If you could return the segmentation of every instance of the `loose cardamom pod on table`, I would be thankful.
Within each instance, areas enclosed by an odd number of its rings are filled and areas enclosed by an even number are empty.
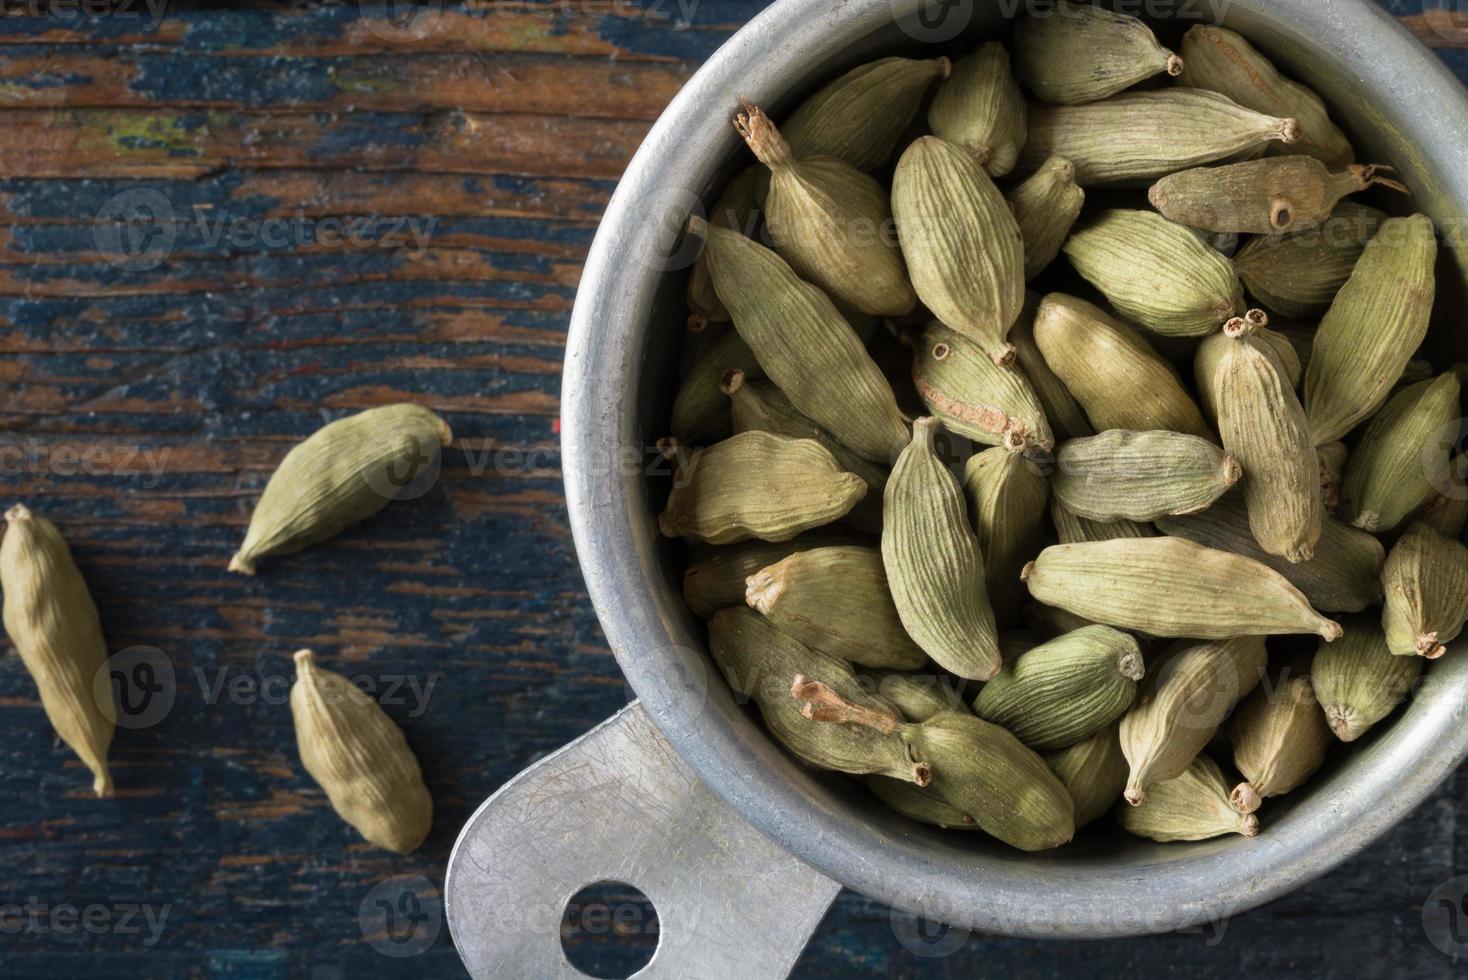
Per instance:
[[[1422,672],[1423,659],[1415,656],[1394,656],[1389,649],[1379,618],[1373,616],[1357,616],[1343,621],[1344,636],[1334,643],[1320,645],[1309,670],[1316,694],[1330,728],[1341,742],[1354,741],[1395,709],[1408,695]]]
[[[940,85],[928,112],[928,124],[934,135],[968,151],[979,165],[995,178],[1010,174],[1026,140],[1027,112],[1025,99],[1011,72],[1008,50],[997,41],[980,45],[977,52],[956,62],[951,75]]]

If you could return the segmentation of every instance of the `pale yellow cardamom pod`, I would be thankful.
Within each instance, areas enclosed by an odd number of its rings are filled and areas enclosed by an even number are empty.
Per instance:
[[[1288,335],[1267,328],[1267,316],[1261,310],[1252,310],[1242,319],[1244,327],[1292,390],[1297,388],[1303,374],[1303,366],[1295,346]],[[1223,357],[1233,349],[1233,337],[1221,330],[1203,339],[1193,354],[1195,386],[1199,404],[1208,420],[1217,425],[1217,407],[1214,399],[1216,370]]]
[[[1353,617],[1343,622],[1344,636],[1334,643],[1320,646],[1311,665],[1310,674],[1317,696],[1331,730],[1343,742],[1354,741],[1395,709],[1408,695],[1422,671],[1423,659],[1415,656],[1394,656],[1388,647],[1379,619],[1370,615]]]
[[[1097,522],[1124,520],[1145,523],[1164,516],[1195,513],[1209,507],[1242,477],[1240,462],[1210,441],[1189,435],[1162,431],[1136,432],[1125,430],[1109,430],[1098,435],[1061,444],[1056,456],[1056,470],[1052,482],[1057,501],[1070,513]]]
[[[6,511],[7,530],[0,545],[0,588],[3,592],[3,620],[6,632],[36,684],[43,707],[55,731],[92,772],[94,793],[103,798],[114,795],[106,758],[115,727],[110,679],[104,673],[99,687],[98,679],[108,657],[96,607],[64,539],[50,521],[35,515],[22,503]],[[106,696],[105,710],[99,696]]]
[[[1382,573],[1385,598],[1383,624],[1391,653],[1401,656],[1418,655],[1436,660],[1447,652],[1446,644],[1459,636],[1468,617],[1468,548],[1456,540],[1445,538],[1421,522],[1408,527],[1390,550]]]
[[[1085,204],[1085,193],[1075,181],[1075,166],[1062,157],[1053,157],[1045,162],[1032,176],[1009,193],[1008,198],[1019,226],[1024,243],[1025,281],[1031,281],[1047,268],[1059,254]]]
[[[1045,760],[1069,791],[1075,807],[1075,823],[1078,828],[1090,823],[1109,812],[1121,795],[1127,781],[1128,767],[1118,739],[1118,725],[1113,722],[1086,739],[1066,748],[1046,754]]]
[[[1157,532],[1151,525],[1127,520],[1096,521],[1074,514],[1056,499],[1051,503],[1051,518],[1060,544],[1068,544],[1106,541],[1121,538],[1140,538],[1156,536]]]
[[[1183,73],[1183,59],[1162,46],[1151,29],[1138,18],[1087,4],[1064,2],[1041,14],[1024,17],[1015,27],[1016,68],[1021,81],[1035,96],[1048,103],[1071,105],[1093,102],[1114,95],[1144,80],[1163,73],[1175,77]]]
[[[1118,807],[1117,815],[1122,827],[1130,833],[1162,842],[1202,840],[1233,833],[1252,838],[1259,833],[1259,822],[1255,813],[1241,814],[1231,807],[1228,786],[1218,765],[1205,755],[1199,755],[1182,773],[1170,779],[1157,782],[1139,805]]]
[[[253,512],[245,540],[231,560],[229,570],[253,575],[261,557],[293,553],[329,538],[378,512],[389,502],[414,487],[437,468],[441,448],[449,446],[453,436],[446,422],[428,409],[410,403],[373,408],[328,424],[289,451],[271,478]]]
[[[317,667],[312,650],[301,650],[294,655],[298,675],[289,695],[301,764],[326,793],[335,811],[368,841],[379,846],[405,855],[421,845],[431,828],[433,805],[418,763],[399,728],[370,696],[340,674]]]
[[[1014,364],[1028,380],[1040,404],[1054,439],[1060,441],[1092,435],[1095,431],[1083,410],[1064,383],[1049,366],[1035,339],[1035,319],[1040,307],[1040,295],[1027,290],[1024,310],[1010,331],[1009,340],[1016,350],[1017,356]]]
[[[683,579],[682,588],[684,599],[695,614],[706,620],[721,609],[742,606],[746,601],[746,581],[749,576],[798,552],[820,547],[857,545],[866,540],[854,531],[837,527],[813,529],[785,542],[767,542],[756,539],[727,546],[694,545]]]
[[[1015,439],[1010,445],[987,450],[970,458],[964,468],[964,485],[985,565],[986,590],[997,619],[1015,617],[1022,602],[1024,590],[1018,576],[1023,566],[1045,543],[1050,484],[1036,463],[1024,455],[1022,443]]]
[[[1309,676],[1288,677],[1287,669],[1278,684],[1262,685],[1242,704],[1230,723],[1229,732],[1234,748],[1234,764],[1246,780],[1230,793],[1230,802],[1240,813],[1251,813],[1258,809],[1262,799],[1287,793],[1305,782],[1319,769],[1333,740],[1331,731]]]
[[[1026,139],[1027,113],[1025,98],[1011,72],[1009,54],[1002,43],[989,42],[980,46],[976,53],[957,62],[950,76],[940,86],[928,111],[928,125],[935,136],[966,149],[991,176],[1003,177],[1012,171]]]
[[[1308,318],[1319,317],[1327,311],[1339,290],[1348,280],[1367,243],[1387,217],[1382,211],[1346,200],[1338,205],[1331,216],[1317,228],[1285,236],[1258,236],[1245,243],[1233,257],[1234,266],[1251,295],[1270,310],[1285,316]]]
[[[1044,409],[1027,375],[1014,364],[997,365],[975,340],[934,321],[919,333],[910,335],[914,348],[912,377],[917,393],[932,414],[940,418],[948,429],[987,445],[1001,445],[1015,437],[1028,445],[1048,450],[1055,441]]]

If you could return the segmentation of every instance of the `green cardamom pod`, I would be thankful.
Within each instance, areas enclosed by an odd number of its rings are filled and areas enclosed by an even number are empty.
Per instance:
[[[1416,518],[1448,539],[1460,539],[1468,525],[1468,453],[1460,454],[1452,460],[1444,477],[1444,481],[1433,493]]]
[[[919,299],[945,325],[977,341],[996,363],[1010,363],[1015,352],[1005,339],[1024,305],[1024,252],[1020,230],[1010,206],[984,169],[962,148],[933,136],[915,140],[901,156],[893,177],[892,208],[911,279]]]
[[[1100,623],[1159,636],[1216,639],[1250,635],[1314,633],[1332,641],[1340,635],[1340,626],[1317,613],[1302,594],[1282,576],[1252,559],[1208,548],[1180,538],[1158,537],[1048,547],[1022,573],[1033,599]]]
[[[796,553],[749,576],[745,601],[783,632],[814,650],[867,667],[918,669],[929,661],[921,649],[906,634],[890,595],[880,553],[873,547],[826,547]]]
[[[1307,598],[1313,607],[1327,613],[1358,612],[1382,601],[1381,571],[1387,555],[1380,541],[1372,535],[1344,523],[1327,514],[1323,515],[1321,533],[1311,560],[1296,563],[1265,551],[1258,543],[1250,527],[1249,512],[1241,493],[1228,494],[1204,512],[1182,517],[1162,517],[1156,522],[1164,534],[1185,538],[1206,547],[1233,553],[1258,561],[1284,577]]]
[[[1001,611],[1017,613],[1024,597],[1018,575],[1026,561],[1041,549],[1047,534],[1047,508],[1050,492],[1049,482],[1036,464],[1024,455],[1022,443],[989,449],[970,458],[964,468],[964,486],[985,566],[986,592],[998,619]]]
[[[696,615],[706,620],[721,609],[745,606],[746,600],[746,579],[760,570],[798,552],[822,547],[856,545],[862,540],[855,533],[835,527],[816,529],[783,542],[766,542],[756,539],[728,546],[695,546],[683,578],[682,590],[685,601]]]
[[[1015,364],[1030,382],[1055,439],[1060,441],[1092,435],[1095,431],[1083,410],[1064,383],[1049,366],[1035,339],[1034,325],[1040,302],[1038,294],[1027,292],[1025,307],[1020,317],[1010,331],[1009,338],[1017,353]]]
[[[1389,551],[1383,571],[1385,602],[1383,624],[1391,653],[1401,656],[1418,655],[1436,660],[1446,652],[1445,644],[1458,637],[1468,619],[1468,548],[1456,540],[1446,538],[1422,523],[1413,523]]]
[[[667,537],[687,536],[709,544],[729,544],[753,538],[769,541],[784,541],[813,528],[829,524],[847,514],[867,494],[867,487],[860,477],[843,470],[831,453],[814,440],[789,438],[760,431],[748,431],[691,454],[678,471],[665,508],[659,518],[659,527]]]
[[[1244,317],[1244,328],[1257,343],[1260,350],[1269,357],[1276,369],[1292,390],[1297,388],[1303,374],[1303,367],[1293,342],[1284,334],[1267,328],[1263,311],[1252,311]],[[1206,418],[1216,423],[1217,407],[1214,401],[1214,383],[1217,367],[1225,355],[1233,349],[1233,338],[1222,330],[1203,339],[1194,354],[1193,362],[1198,402]]]
[[[786,394],[794,406],[863,458],[885,464],[895,457],[907,440],[907,429],[891,388],[849,323],[820,289],[802,280],[780,256],[738,233],[712,226],[695,216],[690,221],[690,232],[704,239],[717,292],[733,315],[735,326],[770,379]]]
[[[1113,209],[1101,213],[1074,233],[1062,248],[1079,274],[1104,294],[1114,308],[1124,316],[1161,335],[1201,337],[1215,331],[1243,308],[1243,289],[1229,260],[1199,240],[1192,231],[1151,212]]]
[[[840,308],[881,316],[902,316],[914,309],[917,300],[895,241],[889,231],[891,212],[888,194],[876,180],[842,160],[833,157],[797,158],[772,121],[758,107],[745,103],[745,112],[736,116],[735,125],[743,139],[771,175],[763,213],[777,252],[800,277],[822,288]]]
[[[934,321],[915,337],[916,351],[912,360],[912,380],[924,405],[952,431],[986,445],[1000,445],[1018,438],[1027,445],[1049,450],[1055,442],[1045,413],[1029,378],[1014,365],[999,365],[985,355],[979,343]]]
[[[797,758],[818,768],[860,775],[876,773],[926,786],[932,777],[928,764],[919,760],[893,706],[865,689],[847,662],[810,649],[784,633],[759,614],[747,608],[722,610],[709,623],[710,653],[734,692],[754,700],[770,733]],[[840,695],[849,711],[841,719],[829,721],[793,692],[798,685],[815,683]]]
[[[1246,780],[1231,791],[1230,800],[1235,809],[1246,814],[1256,811],[1263,798],[1282,795],[1303,784],[1319,769],[1334,739],[1309,676],[1289,677],[1286,669],[1279,684],[1262,685],[1244,701],[1230,723],[1229,734],[1234,747],[1234,764]]]
[[[1199,755],[1177,776],[1155,783],[1141,804],[1119,807],[1117,815],[1123,828],[1130,833],[1161,842],[1202,840],[1233,833],[1253,838],[1260,831],[1257,815],[1237,813],[1230,804],[1229,788],[1218,765],[1205,755]]]
[[[1355,165],[1335,174],[1315,157],[1297,155],[1265,158],[1215,167],[1196,168],[1168,175],[1150,187],[1149,200],[1167,219],[1192,228],[1215,232],[1276,236],[1317,227],[1327,220],[1343,197],[1383,185],[1408,194],[1406,186],[1378,175],[1385,168],[1372,165]]]
[[[1142,653],[1134,637],[1106,626],[1096,625],[1081,628],[1036,647],[1005,666],[981,690],[972,707],[976,716],[1005,728],[1030,747],[1040,750],[1061,749],[1089,737],[1122,715],[1131,705],[1144,672]]]
[[[701,360],[733,331],[732,323],[728,321],[712,321],[694,312],[687,318],[680,348],[679,367],[678,375],[680,384],[688,377]]]
[[[680,385],[674,399],[671,417],[671,427],[674,438],[681,444],[691,446],[710,445],[734,434],[728,399],[721,390],[722,377],[729,370],[741,370],[747,379],[763,378],[764,373],[750,348],[736,330],[725,334],[692,366]]]
[[[1043,272],[1059,254],[1084,206],[1085,193],[1075,181],[1075,166],[1063,157],[1052,157],[1041,165],[1034,175],[1010,192],[1008,198],[1018,224],[1024,244],[1025,281],[1031,281]]]
[[[919,60],[891,57],[862,65],[838,77],[804,102],[781,128],[793,151],[800,157],[829,156],[841,159],[862,171],[877,171],[890,162],[901,138],[916,117],[933,82],[948,77],[952,66],[947,58]]]
[[[1279,118],[1252,111],[1217,93],[1181,88],[1120,94],[1101,101],[1077,106],[1053,106],[1034,104],[1030,106],[1028,140],[1016,168],[1031,173],[1052,156],[1064,156],[1075,165],[1077,182],[1084,187],[1106,184],[1145,186],[1167,174],[1228,158],[1234,158],[1277,142],[1291,145],[1299,138],[1299,123],[1292,118]]]
[[[1341,742],[1355,741],[1377,722],[1389,715],[1408,695],[1422,671],[1423,658],[1394,656],[1388,647],[1380,623],[1374,616],[1353,617],[1343,622],[1344,636],[1334,643],[1320,646],[1310,667],[1315,692],[1330,728]]]
[[[1120,747],[1117,723],[1111,723],[1089,737],[1071,746],[1045,755],[1046,762],[1066,787],[1074,802],[1076,828],[1087,825],[1109,812],[1124,790],[1128,775],[1128,766]]]
[[[859,457],[818,424],[797,409],[775,385],[765,380],[748,380],[743,371],[736,369],[725,373],[720,385],[722,392],[730,398],[732,420],[735,433],[757,430],[788,437],[814,439],[830,452],[842,469],[861,477],[868,487],[868,494],[843,518],[847,523],[861,531],[875,536],[880,534],[882,517],[882,496],[887,478],[887,470]]]
[[[371,409],[330,423],[291,449],[271,477],[253,512],[244,542],[229,563],[229,570],[253,575],[260,558],[293,553],[325,540],[378,512],[419,474],[436,465],[440,451],[453,440],[448,424],[428,409],[409,404],[397,404]]]
[[[1022,18],[1014,29],[1017,74],[1028,90],[1045,103],[1072,105],[1094,102],[1116,94],[1144,80],[1163,73],[1175,77],[1183,73],[1183,60],[1162,46],[1150,28],[1138,18],[1086,4],[1062,2],[1052,10]]]
[[[1318,227],[1286,236],[1261,236],[1250,239],[1233,257],[1234,266],[1251,295],[1269,309],[1284,316],[1315,318],[1325,313],[1341,288],[1349,279],[1366,245],[1387,217],[1382,211],[1350,201],[1344,201],[1337,205],[1331,216]]]
[[[713,224],[752,236],[760,216],[760,190],[763,168],[757,164],[747,167],[733,178],[718,198],[708,219]],[[694,264],[687,287],[687,303],[696,316],[708,321],[721,322],[730,320],[729,312],[717,295],[708,267],[707,256],[701,254]]]
[[[1026,102],[1011,71],[1008,50],[997,41],[980,45],[977,53],[957,61],[950,76],[941,84],[928,111],[928,123],[934,135],[969,152],[975,161],[994,177],[1004,176],[1013,170],[1026,138],[1027,122]]]
[[[944,711],[968,712],[968,707],[955,689],[955,682],[945,675],[915,673],[893,670],[872,670],[863,675],[878,695],[891,702],[908,722],[921,723]],[[957,686],[966,686],[966,682],[958,681]]]
[[[863,777],[863,782],[883,804],[902,815],[919,822],[934,825],[946,830],[963,830],[976,831],[981,829],[973,817],[945,800],[929,787],[918,787],[912,783],[881,776]]]
[[[1217,410],[1218,428],[1224,447],[1238,459],[1245,476],[1243,492],[1254,537],[1265,551],[1295,562],[1309,561],[1321,534],[1323,511],[1318,463],[1306,414],[1286,376],[1277,368],[1272,352],[1249,333],[1246,320],[1237,318],[1223,328],[1232,344],[1220,357],[1212,377],[1211,398]]]
[[[1221,27],[1201,24],[1189,29],[1180,48],[1186,67],[1180,78],[1181,85],[1221,93],[1240,105],[1262,113],[1298,119],[1301,131],[1298,139],[1288,147],[1272,148],[1272,152],[1308,154],[1331,166],[1342,167],[1355,161],[1355,153],[1345,135],[1330,119],[1324,103],[1314,91],[1281,75],[1273,64],[1238,33]]]
[[[1349,451],[1343,442],[1333,442],[1316,447],[1320,477],[1322,501],[1328,514],[1335,512],[1340,505],[1340,491],[1343,484],[1345,467],[1348,461]]]
[[[1433,443],[1447,430],[1456,440],[1460,416],[1460,378],[1453,370],[1434,379],[1414,384],[1394,394],[1368,425],[1346,467],[1342,486],[1346,515],[1352,524],[1372,533],[1393,530],[1425,504],[1441,486],[1448,485],[1451,461],[1447,445],[1434,450]]]
[[[7,530],[0,544],[0,589],[3,593],[3,622],[7,635],[36,684],[42,706],[57,735],[75,752],[93,775],[93,790],[99,798],[112,797],[114,788],[106,759],[115,728],[115,716],[99,703],[95,683],[109,656],[94,601],[63,537],[51,522],[34,514],[21,503],[6,511]],[[110,679],[104,689],[107,708],[112,709]]]
[[[1142,538],[1155,536],[1156,532],[1151,525],[1125,520],[1097,521],[1082,517],[1069,510],[1056,498],[1051,505],[1051,516],[1060,544],[1068,544],[1106,541],[1121,538]]]
[[[1124,796],[1133,807],[1144,803],[1152,786],[1180,776],[1210,741],[1231,711],[1260,681],[1268,660],[1263,637],[1241,637],[1206,643],[1183,642],[1173,646],[1147,674],[1132,708],[1120,719],[1119,742],[1130,769]]]
[[[1098,522],[1121,520],[1148,522],[1162,516],[1194,513],[1208,507],[1237,482],[1243,474],[1238,461],[1207,440],[1188,435],[1162,431],[1109,430],[1095,436],[1062,443],[1057,453],[1053,487],[1057,501],[1070,513]]]
[[[1420,214],[1410,218],[1385,220],[1374,238],[1366,246],[1348,282],[1340,290],[1317,331],[1304,382],[1304,402],[1317,445],[1337,441],[1381,407],[1426,335],[1436,293],[1435,266],[1438,247],[1432,219]]]
[[[1034,337],[1047,363],[1085,410],[1092,425],[1099,430],[1122,429],[1138,431],[1163,430],[1216,439],[1191,396],[1185,391],[1175,369],[1159,356],[1140,332],[1086,301],[1057,293],[1047,296],[1041,304],[1034,323]]]
[[[882,552],[890,588],[903,625],[914,640],[937,664],[962,677],[982,681],[992,677],[1001,665],[994,615],[986,592],[984,562],[977,537],[970,526],[962,489],[933,447],[938,421],[927,417],[914,422],[912,442],[897,461],[885,492]]]

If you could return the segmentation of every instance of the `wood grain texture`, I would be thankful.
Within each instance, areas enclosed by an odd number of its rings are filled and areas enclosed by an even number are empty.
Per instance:
[[[111,758],[119,798],[90,800],[87,777],[41,713],[34,686],[13,653],[0,658],[0,971],[7,977],[457,977],[463,975],[446,930],[418,955],[393,958],[405,928],[429,928],[435,891],[459,826],[483,799],[527,765],[585,731],[627,701],[628,693],[583,592],[562,501],[557,423],[560,359],[579,268],[619,173],[662,107],[699,64],[765,0],[583,0],[450,6],[433,22],[405,31],[363,18],[357,4],[171,6],[155,26],[136,2],[136,16],[0,18],[0,487],[61,525],[98,602],[111,649],[155,648],[173,671],[172,706],[154,725],[118,731]],[[1465,869],[1455,847],[1468,785],[1461,773],[1404,823],[1341,870],[1264,909],[1203,930],[1127,942],[1039,943],[983,936],[922,942],[919,923],[858,896],[843,895],[795,971],[796,978],[1116,975],[1449,977],[1454,964],[1426,940],[1421,906],[1436,885]],[[418,400],[445,415],[458,437],[423,497],[392,506],[335,542],[267,563],[257,579],[224,572],[254,501],[285,449],[323,422],[386,401]],[[373,684],[422,762],[436,804],[434,831],[419,853],[402,858],[364,845],[300,768],[286,702],[291,652],[314,646],[323,665]],[[1449,2],[1385,4],[1468,78],[1468,25]],[[385,919],[376,886],[398,875],[420,876],[424,924]],[[119,264],[110,250],[120,234],[168,235],[156,263]],[[139,230],[118,216],[117,197],[143,189],[160,194],[167,211]],[[604,929],[571,937],[599,967],[612,971],[629,961]],[[164,919],[155,937],[137,904]],[[355,241],[333,241],[333,228],[356,228]]]

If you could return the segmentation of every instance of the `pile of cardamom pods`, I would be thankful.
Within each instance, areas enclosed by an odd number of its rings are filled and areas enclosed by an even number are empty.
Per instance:
[[[809,766],[859,776],[881,802],[920,822],[985,832],[1021,850],[1053,848],[1108,812],[1134,834],[1161,841],[1258,834],[1261,802],[1305,784],[1337,741],[1352,742],[1393,711],[1468,620],[1468,490],[1458,446],[1462,367],[1439,373],[1419,354],[1434,306],[1437,232],[1428,216],[1393,217],[1348,197],[1374,186],[1386,207],[1411,199],[1384,167],[1361,164],[1317,95],[1281,73],[1237,32],[1194,25],[1173,54],[1142,20],[1066,2],[959,60],[884,58],[839,76],[779,124],[748,103],[734,123],[756,158],[687,229],[703,246],[686,292],[692,310],[665,454],[678,464],[660,529],[689,543],[683,595],[707,625],[711,655],[736,693],[753,701],[773,737]]]
[[[115,795],[107,758],[118,718],[108,668],[108,648],[94,601],[65,541],[53,523],[19,503],[5,513],[7,527],[0,545],[0,583],[5,631],[34,679],[52,727],[93,774],[93,790],[99,798]],[[244,540],[228,569],[253,576],[260,558],[299,552],[376,513],[414,484],[410,476],[436,471],[441,449],[453,441],[449,426],[431,410],[412,404],[396,404],[371,409],[330,423],[290,450],[270,479],[253,514]],[[381,707],[345,676],[317,666],[312,650],[295,652],[296,678],[289,695],[301,764],[325,792],[335,811],[370,843],[401,853],[412,852],[428,837],[434,809],[418,763],[403,734]]]

